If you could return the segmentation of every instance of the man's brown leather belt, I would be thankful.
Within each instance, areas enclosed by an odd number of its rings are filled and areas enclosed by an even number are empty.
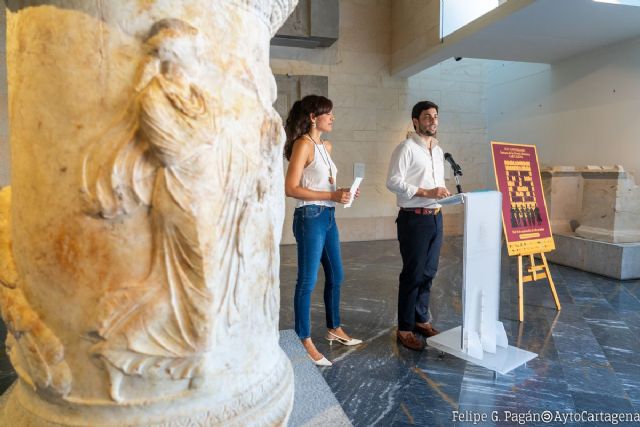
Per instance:
[[[404,208],[399,208],[403,211],[411,212],[415,214],[422,215],[436,215],[440,212],[440,208],[406,208],[402,207]]]

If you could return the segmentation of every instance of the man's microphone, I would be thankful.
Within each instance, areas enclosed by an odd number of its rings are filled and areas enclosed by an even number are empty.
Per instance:
[[[456,183],[456,188],[458,192],[458,193],[462,193],[462,188],[458,177],[463,175],[461,167],[457,164],[450,153],[445,153],[444,155],[444,159],[451,165]]]
[[[451,166],[455,175],[461,176],[463,175],[461,167],[457,164],[450,153],[444,153],[444,158]]]

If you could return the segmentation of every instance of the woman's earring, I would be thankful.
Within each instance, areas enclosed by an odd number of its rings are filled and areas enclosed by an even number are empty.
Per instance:
[[[311,123],[312,128],[315,128],[316,127],[316,123],[314,122]]]

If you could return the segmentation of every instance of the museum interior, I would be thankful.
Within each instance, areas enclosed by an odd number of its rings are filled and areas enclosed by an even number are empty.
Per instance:
[[[640,425],[640,0],[20,0],[5,0],[0,10],[0,313],[0,426],[295,426]],[[320,366],[299,338],[298,277],[302,253],[295,234],[301,202],[284,194],[290,163],[283,156],[286,126],[298,101],[311,94],[331,99],[332,126],[321,138],[331,143],[330,184],[338,189],[359,183],[358,197],[349,205],[335,204],[344,277],[339,288],[340,326],[361,344],[329,336],[328,277],[320,267],[310,302],[310,339],[332,366]],[[411,109],[424,99],[437,104],[437,144],[449,156],[441,172],[452,199],[439,207],[444,235],[429,300],[429,322],[441,333],[424,338],[421,352],[406,347],[398,336],[399,276],[404,267],[398,240],[399,199],[389,188],[390,162],[398,146],[418,131]]]

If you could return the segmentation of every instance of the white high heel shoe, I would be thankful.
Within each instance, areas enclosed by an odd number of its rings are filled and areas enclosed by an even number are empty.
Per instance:
[[[322,358],[318,360],[314,360],[308,353],[308,356],[311,360],[316,366],[323,366],[328,367],[333,365],[332,362],[331,362],[322,355]]]
[[[348,346],[354,346],[362,343],[363,341],[359,339],[351,338],[347,340],[329,331],[328,331],[326,338],[329,342],[331,346],[335,340],[336,341],[343,345]]]

